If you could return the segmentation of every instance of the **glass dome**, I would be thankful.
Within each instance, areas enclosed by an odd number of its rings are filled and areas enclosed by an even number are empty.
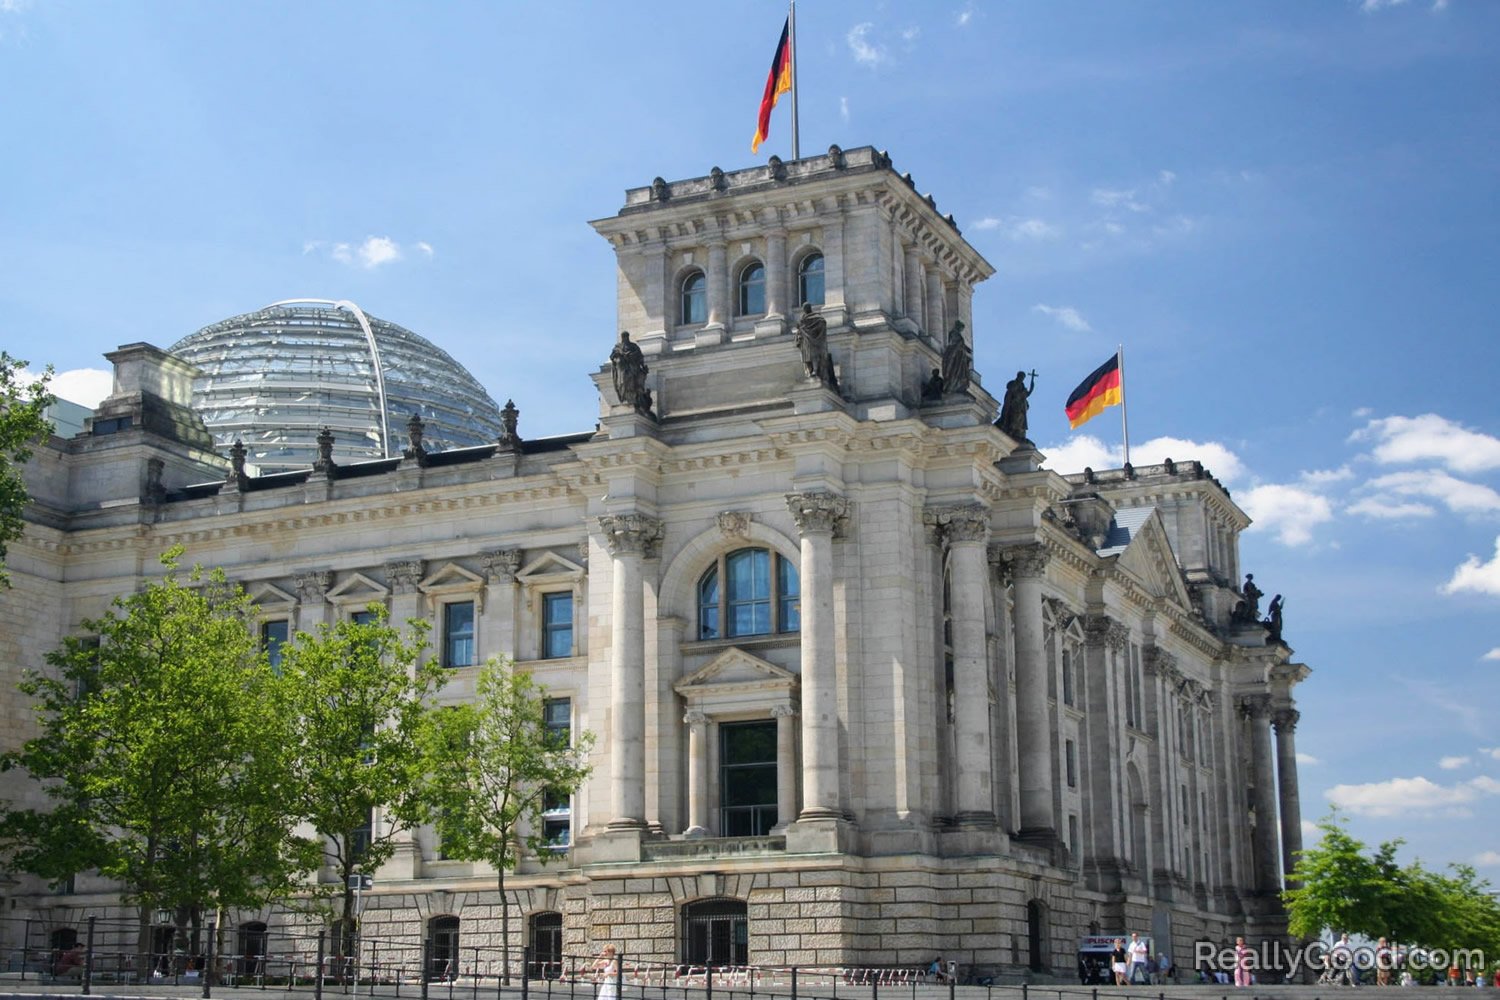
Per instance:
[[[194,383],[193,404],[220,448],[243,440],[249,462],[263,474],[310,468],[317,457],[317,436],[325,426],[335,435],[334,462],[342,464],[401,455],[407,443],[407,421],[417,413],[425,423],[424,445],[430,452],[493,443],[501,432],[498,407],[476,380],[448,354],[410,330],[366,314],[351,301],[289,300],[209,325],[173,345],[169,351],[203,370]]]

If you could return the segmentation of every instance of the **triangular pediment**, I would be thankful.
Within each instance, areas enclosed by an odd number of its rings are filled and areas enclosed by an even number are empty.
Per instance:
[[[785,689],[797,685],[797,675],[738,647],[729,647],[703,667],[681,681],[675,686],[678,693],[688,696],[712,690],[761,688],[770,689]]]
[[[564,578],[575,579],[584,575],[586,571],[583,566],[551,552],[545,552],[530,562],[516,574],[516,578],[523,583]]]
[[[483,577],[454,563],[449,562],[419,582],[419,589],[424,592],[479,589],[486,583]]]
[[[1118,556],[1117,567],[1135,578],[1151,596],[1164,598],[1186,611],[1191,609],[1191,601],[1168,536],[1159,513],[1153,510],[1151,514],[1133,533],[1129,544]]]
[[[326,597],[329,601],[340,604],[362,604],[385,601],[390,593],[389,589],[361,573],[355,573],[327,592]]]
[[[250,603],[258,610],[266,611],[273,610],[287,610],[297,604],[297,596],[269,583],[252,584],[248,591]]]

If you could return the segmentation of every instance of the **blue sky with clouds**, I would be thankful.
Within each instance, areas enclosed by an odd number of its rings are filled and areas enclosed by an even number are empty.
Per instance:
[[[1118,410],[1070,434],[1061,407],[1074,384],[1124,343],[1134,460],[1203,458],[1257,522],[1243,539],[1243,562],[1268,592],[1286,595],[1286,638],[1316,673],[1301,687],[1304,818],[1340,802],[1362,838],[1404,837],[1427,862],[1469,861],[1500,882],[1500,389],[1500,251],[1500,5],[1481,0],[1271,0],[1258,4],[804,0],[798,12],[801,134],[805,152],[869,144],[885,149],[998,269],[974,298],[976,368],[995,389],[1018,367],[1040,371],[1031,433],[1061,472],[1119,463]],[[0,0],[0,344],[59,371],[102,367],[101,353],[137,339],[164,346],[213,321],[289,297],[345,298],[429,337],[470,368],[498,401],[515,397],[527,437],[588,429],[597,412],[587,374],[607,357],[615,335],[613,254],[585,222],[617,212],[626,188],[791,155],[785,100],[758,159],[748,152],[758,101],[785,9],[780,3],[223,3]],[[69,372],[63,393],[97,394],[97,378]]]

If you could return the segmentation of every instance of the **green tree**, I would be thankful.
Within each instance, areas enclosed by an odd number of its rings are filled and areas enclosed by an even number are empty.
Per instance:
[[[445,676],[432,657],[424,657],[426,623],[413,620],[405,637],[387,622],[384,609],[372,603],[364,620],[344,620],[311,634],[303,633],[282,649],[282,713],[292,721],[291,752],[294,761],[296,810],[322,838],[324,860],[339,876],[342,927],[350,934],[357,922],[351,876],[371,873],[393,856],[398,837],[429,819],[431,812],[424,793],[425,753],[434,712],[433,699]]]
[[[44,375],[27,382],[24,377],[26,363],[0,350],[0,590],[10,586],[5,564],[8,543],[19,537],[23,529],[22,512],[29,498],[20,468],[30,457],[33,446],[46,439],[52,428],[43,411],[55,400],[46,389],[52,373],[49,366]]]
[[[285,893],[316,861],[313,844],[293,838],[285,728],[272,710],[274,676],[252,635],[244,592],[226,585],[223,575],[194,568],[184,582],[175,573],[180,549],[164,554],[165,577],[137,593],[117,599],[104,617],[83,622],[84,635],[71,637],[47,659],[56,672],[28,674],[20,689],[35,699],[42,732],[0,763],[22,768],[40,783],[51,808],[8,810],[0,817],[0,838],[18,868],[58,882],[89,869],[120,883],[125,899],[138,907],[143,968],[153,911],[256,906]]]
[[[548,729],[545,716],[546,691],[527,674],[515,671],[509,661],[491,658],[480,670],[475,701],[441,711],[432,737],[430,778],[438,833],[448,858],[489,862],[496,871],[502,918],[502,966],[507,984],[509,980],[509,910],[505,887],[507,872],[514,870],[525,850],[545,863],[557,849],[544,838],[543,812],[549,800],[567,800],[581,785],[591,771],[584,762],[593,743],[592,733],[558,734]]]

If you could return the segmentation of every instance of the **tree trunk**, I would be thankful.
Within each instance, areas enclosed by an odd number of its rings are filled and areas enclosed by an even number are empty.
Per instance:
[[[147,903],[143,902],[138,905],[138,937],[136,951],[136,967],[139,984],[146,985],[150,983],[151,965],[151,927],[152,909]]]
[[[503,864],[497,866],[498,874],[497,878],[501,909],[502,927],[502,983],[506,986],[510,986],[509,947],[509,910],[505,887],[505,868]],[[527,970],[523,969],[522,973],[523,979],[527,974]]]

